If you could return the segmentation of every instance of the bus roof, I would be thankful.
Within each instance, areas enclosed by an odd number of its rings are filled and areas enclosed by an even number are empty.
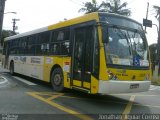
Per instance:
[[[97,20],[95,19],[99,20],[98,17],[98,12],[93,12],[95,13],[86,14],[82,16],[68,20],[60,22],[55,24],[49,25],[49,26],[38,29],[24,33],[19,34],[5,38],[5,42],[6,41],[22,37],[38,33],[43,32],[50,30],[59,29],[57,28],[65,27],[76,24],[89,21],[93,20]]]
[[[99,19],[98,15],[100,15],[113,16],[122,18],[127,19],[131,21],[135,22],[139,24],[138,22],[130,18],[120,15],[112,13],[100,12],[94,12],[92,13],[86,14],[82,16],[68,20],[54,24],[41,28],[31,31],[19,34],[5,38],[4,41],[6,41],[22,37],[32,35],[38,33],[44,32],[50,30],[58,29],[59,28],[66,27],[71,25],[75,25],[76,24],[85,22],[93,20],[97,20],[98,23]]]
[[[7,36],[4,40],[6,41],[18,38],[30,35],[42,32],[49,30],[47,28],[49,27],[45,27],[35,30],[23,33],[15,35],[8,37]]]

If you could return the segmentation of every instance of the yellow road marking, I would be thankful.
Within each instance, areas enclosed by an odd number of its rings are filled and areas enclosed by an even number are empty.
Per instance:
[[[86,115],[82,115],[82,114],[67,108],[56,103],[52,101],[50,100],[52,100],[59,97],[73,98],[78,99],[85,99],[92,100],[94,99],[87,98],[83,98],[71,96],[64,96],[64,93],[60,93],[44,92],[28,92],[27,94],[31,95],[33,97],[38,99],[51,105],[52,106],[57,107],[59,109],[80,118],[84,120],[87,119],[92,120],[92,118]],[[133,104],[133,102],[136,96],[158,96],[156,95],[142,95],[138,94],[132,95],[133,96],[126,94],[113,94],[116,95],[120,95],[132,96],[130,98],[130,102],[129,100],[128,104],[123,102],[109,101],[102,100],[98,100],[98,101],[109,102],[123,104],[127,104],[127,105],[123,113],[124,116],[123,116],[121,120],[127,120],[127,115],[130,113],[132,106],[133,105],[145,107],[145,106],[148,107],[153,107],[160,108],[160,106],[149,105]],[[47,99],[40,96],[38,95],[47,95],[52,96]]]
[[[35,94],[42,95],[47,95],[51,96],[59,94],[63,94],[62,93],[54,92],[34,92]]]
[[[62,95],[58,96],[59,97],[73,98],[78,99],[83,99],[92,100],[94,99],[87,98],[83,98],[72,96],[65,96],[64,93],[60,93],[54,92],[56,93],[50,92],[33,92],[39,95],[47,95],[51,96],[61,94],[63,94],[63,97]],[[160,106],[150,105],[145,105],[137,104],[133,104],[137,106],[141,106],[144,107],[142,106],[146,107],[144,106],[153,107],[160,108]],[[109,102],[123,104],[128,104],[123,102],[110,101],[100,100],[98,100],[96,101]],[[145,97],[150,96],[159,96],[157,95],[146,95],[142,94],[144,95],[138,94],[134,94],[134,96],[147,96]],[[121,95],[130,96],[132,95],[126,94],[111,94],[114,95]],[[57,97],[53,97],[53,99],[56,98],[57,98]]]
[[[94,120],[92,118],[86,115],[84,115],[80,113],[65,107],[54,102],[46,99],[42,97],[41,97],[35,93],[38,93],[36,92],[27,92],[27,94],[42,101],[47,103],[48,104],[61,110],[68,113],[73,115],[83,120]]]
[[[105,100],[96,100],[97,101],[101,102],[102,101],[102,102],[106,102],[107,103],[107,102],[111,102],[111,103],[124,104],[126,105],[127,103],[124,103],[124,102],[117,102],[117,101],[105,101]],[[59,97],[65,97],[65,98],[74,98],[74,99],[86,99],[86,100],[93,100],[93,99],[89,99],[89,98],[79,98],[79,97],[65,96],[65,95]],[[142,106],[142,107],[145,107],[146,106],[146,107],[156,107],[156,108],[160,108],[160,106],[154,106],[154,105],[141,105],[141,104],[132,104],[137,106]],[[95,100],[95,99],[94,99]]]
[[[99,101],[99,102],[106,102],[107,103],[110,102],[110,103],[125,104],[126,105],[127,103],[124,103],[124,102],[117,102],[117,101],[105,101],[105,100],[96,100],[96,101]],[[93,100],[93,99],[89,99],[89,98],[79,98],[79,97],[65,96],[64,95],[59,97],[65,97],[65,98],[74,98],[74,99],[85,99],[85,100]],[[142,106],[142,107],[153,107],[154,108],[155,107],[155,108],[160,108],[160,106],[154,106],[154,105],[141,105],[141,104],[132,104],[137,106]],[[94,100],[95,100],[95,99]]]
[[[65,94],[61,93],[60,94],[54,95],[53,96],[48,98],[47,100],[51,101],[52,100],[61,96]]]
[[[131,110],[133,104],[134,98],[135,100],[135,95],[132,95],[130,98],[130,100],[125,109],[123,113],[121,114],[124,115],[122,119],[120,120],[127,120],[128,118],[127,117]]]

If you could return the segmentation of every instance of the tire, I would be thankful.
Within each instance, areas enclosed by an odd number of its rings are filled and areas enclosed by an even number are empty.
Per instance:
[[[10,64],[10,74],[13,75],[14,75],[14,63],[12,61]]]
[[[51,75],[51,83],[54,91],[59,92],[63,91],[64,89],[64,80],[63,73],[61,68],[57,68],[55,69],[54,69]]]

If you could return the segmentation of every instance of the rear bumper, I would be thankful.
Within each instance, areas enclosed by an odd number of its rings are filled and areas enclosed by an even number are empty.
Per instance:
[[[137,92],[141,92],[148,91],[149,87],[150,87],[151,81],[117,81],[113,80],[115,81],[112,80],[108,81],[100,80],[99,83],[99,90],[98,92],[103,94],[107,94],[120,93],[126,93]]]

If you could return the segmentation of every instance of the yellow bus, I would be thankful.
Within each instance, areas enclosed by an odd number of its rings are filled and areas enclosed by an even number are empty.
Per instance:
[[[69,20],[68,20],[39,29],[9,37],[5,39],[4,46],[2,63],[5,68],[9,69],[11,74],[17,73],[38,79],[44,81],[51,83],[55,91],[61,91],[65,88],[74,89],[80,90],[88,93],[95,94],[99,93],[101,94],[122,93],[147,91],[149,89],[151,76],[150,62],[148,46],[144,31],[141,24],[129,18],[122,16],[114,14],[96,12],[88,14]]]

